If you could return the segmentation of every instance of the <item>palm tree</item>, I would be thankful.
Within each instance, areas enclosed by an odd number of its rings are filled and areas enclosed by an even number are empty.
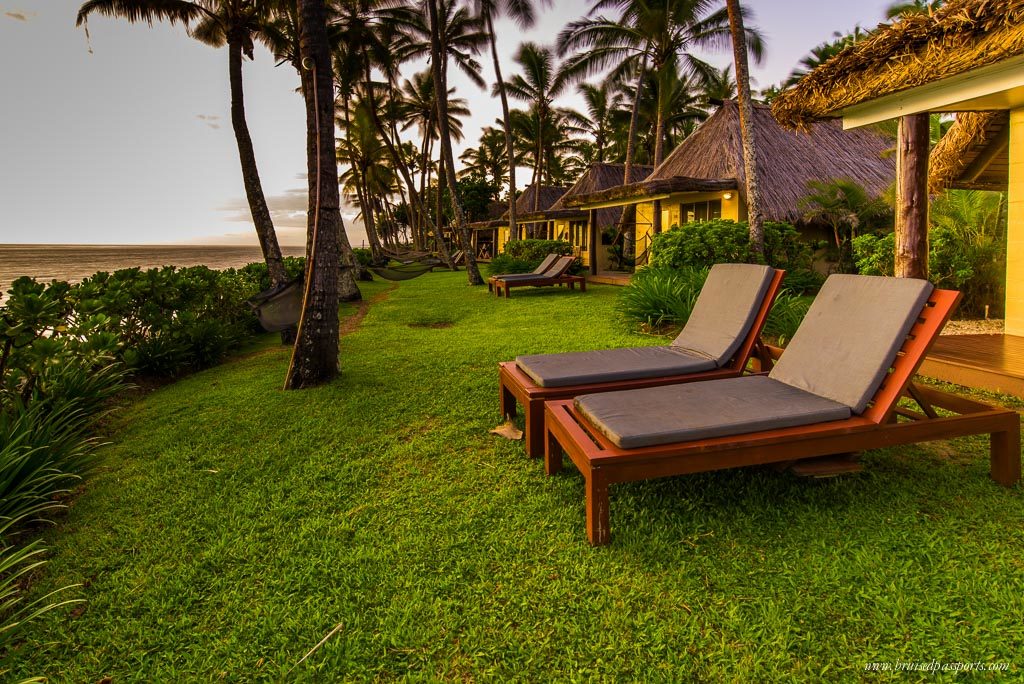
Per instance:
[[[944,4],[944,0],[898,0],[888,6],[885,13],[886,18],[892,20],[906,15],[921,14],[926,14],[931,15]]]
[[[868,35],[858,24],[851,33],[845,35],[834,31],[832,41],[826,42],[812,48],[808,55],[802,58],[784,83],[786,87],[794,85],[808,73],[836,55],[848,46],[855,44]]]
[[[338,338],[339,330],[338,299],[339,261],[338,240],[343,228],[337,179],[334,125],[334,85],[331,55],[327,30],[327,16],[324,0],[299,0],[301,63],[310,68],[310,79],[304,89],[306,105],[308,166],[316,171],[310,176],[314,198],[314,210],[309,217],[309,251],[303,307],[295,343],[285,382],[285,389],[297,389],[314,386],[330,380],[338,374]]]
[[[804,219],[826,224],[832,228],[834,241],[839,255],[839,269],[848,272],[853,270],[851,243],[860,231],[869,231],[891,221],[892,210],[883,199],[870,197],[863,187],[850,179],[836,179],[831,181],[808,181],[808,194],[799,201],[804,210]]]
[[[517,74],[508,81],[506,88],[512,98],[529,103],[537,122],[536,153],[534,157],[533,184],[538,185],[544,181],[544,133],[552,114],[552,103],[565,87],[566,82],[557,78],[557,69],[553,52],[550,48],[542,47],[530,42],[523,42],[514,58],[523,70],[523,75]],[[534,211],[539,210],[540,193],[534,193]]]
[[[516,189],[515,170],[516,162],[506,86],[503,80],[497,48],[497,40],[493,20],[504,14],[515,20],[520,29],[524,30],[532,26],[535,21],[534,3],[529,0],[474,0],[475,11],[484,24],[491,50],[492,62],[495,73],[495,90],[499,95],[502,106],[502,120],[508,168],[508,215],[512,240],[518,233],[516,223]],[[550,0],[539,0],[546,6],[550,5]]]
[[[300,89],[304,97],[311,81],[308,73],[301,65],[299,0],[266,0],[270,7],[269,15],[262,24],[260,32],[256,36],[272,53],[282,63],[286,62],[292,65],[300,79]],[[338,237],[341,261],[343,266],[338,285],[338,299],[347,302],[361,300],[362,296],[357,283],[356,276],[358,263],[342,222]],[[333,3],[327,6],[328,39],[331,45],[338,45],[341,41],[338,30],[337,16]],[[315,192],[310,192],[307,213],[311,216],[315,211]],[[315,167],[309,166],[308,170],[308,183],[312,189],[312,178],[315,173]],[[307,254],[311,248],[307,241]]]
[[[260,31],[266,17],[261,4],[244,0],[88,0],[79,8],[76,26],[84,26],[92,13],[124,19],[131,23],[163,21],[183,24],[191,37],[213,47],[228,46],[231,101],[231,118],[240,160],[244,185],[255,228],[272,283],[279,284],[287,279],[275,230],[262,188],[251,137],[245,116],[242,71],[243,55],[251,60],[253,56],[254,38]]]
[[[578,87],[578,91],[582,98],[586,110],[585,114],[573,113],[569,116],[578,133],[591,136],[593,140],[595,161],[604,163],[607,149],[610,143],[616,127],[616,115],[621,111],[623,104],[623,95],[611,80],[605,80],[597,85],[582,82]]]
[[[746,201],[748,216],[749,239],[752,250],[758,258],[763,259],[765,250],[763,217],[761,210],[759,177],[753,104],[750,89],[750,81],[747,57],[746,34],[744,27],[744,12],[737,0],[726,0],[727,9],[732,38],[738,95],[738,103],[746,185]]]
[[[478,146],[466,148],[459,157],[463,164],[462,175],[479,177],[489,181],[494,185],[500,187],[507,176],[508,164],[508,158],[505,154],[506,135],[503,131],[492,127],[485,127],[481,133]],[[513,151],[513,165],[518,158]]]
[[[713,69],[704,76],[704,84],[703,88],[705,100],[710,101],[718,100],[720,101],[736,99],[737,95],[737,83],[733,76],[733,65],[727,65],[720,69]]]
[[[449,115],[448,89],[446,73],[447,57],[459,53],[459,47],[467,38],[468,33],[458,34],[453,33],[453,19],[458,18],[460,12],[451,10],[454,3],[447,0],[425,0],[430,27],[430,65],[435,88],[441,151],[441,159],[449,192],[451,206],[455,221],[455,228],[465,255],[468,282],[471,286],[483,284],[471,244],[471,237],[464,216],[455,171]],[[468,20],[460,23],[466,32],[472,28],[472,24]],[[466,63],[466,56],[454,59],[457,64]]]

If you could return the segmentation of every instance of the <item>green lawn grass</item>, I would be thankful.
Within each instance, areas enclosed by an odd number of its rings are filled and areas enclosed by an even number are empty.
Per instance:
[[[762,681],[860,679],[868,661],[1008,661],[1016,674],[1024,667],[1024,523],[1021,488],[1003,489],[988,480],[987,440],[976,438],[868,453],[864,474],[820,483],[765,469],[729,471],[612,487],[612,545],[594,550],[585,541],[583,480],[572,467],[553,479],[515,443],[487,434],[499,421],[496,363],[519,354],[662,342],[630,334],[613,314],[616,288],[596,285],[587,292],[517,290],[508,301],[465,286],[465,274],[438,273],[402,283],[373,305],[358,330],[342,339],[342,377],[327,387],[299,392],[280,391],[288,357],[270,335],[256,350],[150,394],[116,414],[96,471],[57,528],[45,534],[54,554],[32,589],[35,595],[76,581],[85,607],[53,613],[31,625],[8,663],[15,675],[43,675],[55,681],[321,680],[349,679]],[[300,660],[333,630],[337,631],[300,664]],[[384,284],[372,284],[366,295],[384,293]]]

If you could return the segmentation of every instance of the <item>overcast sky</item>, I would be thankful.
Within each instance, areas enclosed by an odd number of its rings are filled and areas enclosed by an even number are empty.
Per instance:
[[[0,0],[0,243],[255,243],[230,122],[226,50],[208,47],[188,38],[180,27],[135,25],[97,16],[90,20],[90,40],[73,24],[79,2],[67,0]],[[244,65],[246,108],[264,188],[283,244],[302,244],[305,224],[305,123],[297,76],[290,66],[275,67],[270,54],[258,46],[255,61]],[[858,24],[868,29],[882,20],[885,0],[747,0],[768,43],[765,63],[752,69],[758,87],[780,82],[812,47]],[[497,26],[505,74],[515,73],[511,56],[522,39],[550,45],[565,22],[583,15],[591,4],[582,0],[556,1],[533,30],[524,33],[510,23]],[[467,144],[475,144],[480,129],[500,116],[499,102],[453,73],[452,83],[469,102],[472,116],[465,124]],[[351,207],[343,209],[351,240],[357,245],[365,237]],[[719,66],[730,62],[729,54],[705,56]]]

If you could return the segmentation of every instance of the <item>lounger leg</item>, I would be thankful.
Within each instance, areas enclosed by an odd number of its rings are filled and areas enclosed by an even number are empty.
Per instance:
[[[1009,418],[1008,430],[992,433],[990,449],[990,469],[991,477],[998,483],[1007,487],[1012,486],[1020,480],[1021,474],[1020,429],[1019,419],[1015,414]]]
[[[516,415],[516,400],[512,392],[502,383],[500,383],[499,391],[500,397],[500,404],[501,414],[504,419],[513,419]]]
[[[584,279],[579,281],[580,287],[580,291],[582,292],[586,292],[586,282],[585,277]]]
[[[548,476],[553,476],[561,471],[563,464],[563,458],[564,452],[561,445],[552,433],[548,432],[545,427],[546,438],[545,441],[545,471]]]
[[[527,400],[524,407],[526,433],[525,437],[527,452],[530,458],[538,458],[544,456],[544,436],[545,432],[544,421],[544,408],[543,401],[537,401]]]
[[[588,476],[586,482],[586,500],[587,532],[590,543],[594,546],[607,545],[610,541],[609,514],[609,501],[608,484],[603,474],[598,470],[593,470]]]

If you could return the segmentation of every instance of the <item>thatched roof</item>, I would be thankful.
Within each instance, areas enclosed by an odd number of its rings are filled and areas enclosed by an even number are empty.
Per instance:
[[[622,186],[625,172],[624,164],[608,163],[594,163],[588,169],[547,211],[528,213],[519,218],[524,222],[536,222],[560,219],[585,219],[587,212],[576,206],[570,206],[569,202],[575,197]],[[615,224],[621,215],[621,209],[607,208],[598,211],[597,222],[599,226],[606,226]],[[648,165],[632,165],[630,175],[631,182],[643,181],[653,171],[653,167]]]
[[[772,103],[772,108],[781,123],[791,126],[805,126],[814,121],[836,116],[843,109],[871,100],[953,76],[1024,54],[1024,0],[951,0],[932,14],[906,15],[894,24],[880,26],[866,38],[850,46],[805,76],[793,87],[780,94]]]
[[[817,123],[804,132],[787,130],[779,126],[768,107],[757,105],[754,118],[760,173],[762,209],[766,219],[796,222],[803,217],[799,201],[809,193],[807,182],[813,180],[851,179],[861,185],[872,197],[880,196],[895,179],[895,159],[884,153],[892,147],[892,142],[874,130],[843,131],[838,122]],[[724,101],[720,108],[679,145],[652,173],[646,181],[574,198],[568,202],[571,207],[627,199],[641,201],[646,197],[675,192],[710,192],[734,189],[745,195],[745,174],[742,153],[738,108],[734,101]]]
[[[563,186],[554,186],[540,185],[539,192],[532,183],[519,196],[516,201],[516,209],[517,217],[534,212],[534,198],[539,194],[537,205],[541,211],[548,209],[566,192],[567,188]],[[491,229],[509,225],[507,208],[498,219],[477,222],[469,224],[470,229]]]
[[[932,193],[949,188],[1006,191],[1008,186],[1009,160],[1009,112],[997,112],[969,112],[959,114],[957,120],[944,135],[932,151],[929,164],[929,188]]]

